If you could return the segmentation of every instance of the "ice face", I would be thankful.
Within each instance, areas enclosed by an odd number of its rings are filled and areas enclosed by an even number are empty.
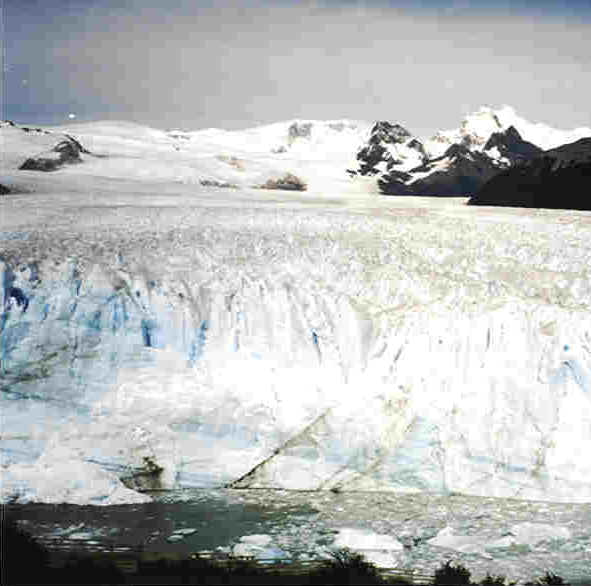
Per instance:
[[[0,342],[2,366],[2,458],[9,483],[3,483],[3,500],[43,500],[105,504],[130,497],[119,480],[136,489],[224,485],[316,489],[421,491],[584,502],[591,500],[591,383],[591,355],[589,214],[578,212],[469,209],[456,201],[341,199],[285,194],[280,205],[269,195],[245,191],[228,194],[179,186],[173,188],[135,181],[107,183],[87,179],[74,186],[69,175],[39,179],[35,196],[12,196],[3,207]],[[69,466],[81,471],[70,484],[58,479]],[[88,483],[101,481],[99,495],[82,482],[88,464]]]

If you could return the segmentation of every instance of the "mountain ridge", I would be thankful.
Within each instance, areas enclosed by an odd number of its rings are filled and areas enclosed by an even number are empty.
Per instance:
[[[5,122],[0,129],[16,146],[9,146],[1,166],[15,169],[27,159],[55,149],[60,137],[71,137],[97,156],[84,159],[83,165],[77,165],[77,172],[129,177],[138,176],[185,183],[200,183],[212,187],[258,187],[288,175],[294,175],[313,192],[361,194],[471,196],[490,178],[491,173],[533,156],[558,139],[564,144],[586,133],[591,137],[591,128],[582,127],[571,130],[558,130],[542,123],[532,123],[519,116],[510,105],[495,109],[487,106],[465,116],[456,130],[443,130],[426,139],[416,135],[399,123],[382,120],[373,123],[350,119],[318,120],[296,118],[241,130],[227,130],[212,128],[190,131],[178,129],[160,130],[133,122],[117,121],[76,122],[34,129]],[[456,148],[448,153],[453,144],[466,147],[461,156]],[[430,182],[424,174],[434,174]],[[509,131],[507,138],[498,137]],[[27,136],[19,132],[19,128],[26,131]]]

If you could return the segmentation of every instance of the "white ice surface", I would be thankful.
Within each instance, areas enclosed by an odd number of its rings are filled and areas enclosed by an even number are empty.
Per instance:
[[[463,199],[383,198],[341,190],[341,178],[300,194],[245,189],[211,189],[169,180],[168,160],[139,150],[129,175],[105,172],[109,159],[94,159],[53,174],[6,171],[0,181],[19,186],[25,193],[8,195],[0,201],[2,418],[3,499],[101,503],[144,498],[118,484],[120,479],[139,472],[148,457],[162,468],[162,487],[213,486],[235,482],[241,486],[317,489],[425,491],[583,502],[591,501],[591,316],[590,312],[591,218],[590,213],[465,207]],[[79,470],[65,483],[64,469]],[[117,142],[105,129],[106,145]]]

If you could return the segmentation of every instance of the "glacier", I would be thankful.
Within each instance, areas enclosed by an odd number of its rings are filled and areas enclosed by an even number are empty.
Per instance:
[[[0,339],[2,420],[2,501],[108,504],[149,500],[142,490],[221,486],[318,490],[428,492],[571,502],[591,502],[591,216],[586,212],[468,208],[461,199],[395,198],[213,190],[198,186],[119,178],[108,180],[80,174],[79,169],[41,178],[29,171],[10,178],[34,187],[35,194],[13,194],[3,200],[0,217],[1,291]]]

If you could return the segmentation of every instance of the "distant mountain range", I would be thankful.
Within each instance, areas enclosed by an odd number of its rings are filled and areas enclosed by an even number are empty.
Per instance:
[[[508,197],[509,184],[517,175],[508,170],[520,168],[520,190],[538,183],[523,180],[524,174],[536,172],[561,152],[557,147],[573,143],[578,144],[577,151],[587,149],[585,138],[591,137],[591,128],[559,130],[540,123],[532,123],[517,115],[510,106],[497,109],[485,107],[465,117],[457,129],[441,131],[426,140],[418,137],[399,124],[388,121],[369,122],[348,120],[319,121],[313,120],[294,120],[238,131],[211,129],[194,131],[153,129],[132,123],[112,121],[75,124],[58,127],[30,128],[9,122],[0,123],[4,149],[0,172],[23,170],[54,171],[76,165],[76,172],[119,177],[150,177],[158,180],[200,184],[207,187],[245,188],[284,184],[283,178],[289,176],[310,191],[329,193],[378,193],[395,196],[402,195],[472,197],[471,203],[494,205],[525,205],[518,202],[545,202],[544,207],[562,207],[561,202],[549,202],[547,196]],[[506,195],[493,193],[488,183],[501,174]],[[552,175],[553,181],[566,179],[574,170],[573,166]],[[576,179],[577,185],[586,182],[584,173]]]

